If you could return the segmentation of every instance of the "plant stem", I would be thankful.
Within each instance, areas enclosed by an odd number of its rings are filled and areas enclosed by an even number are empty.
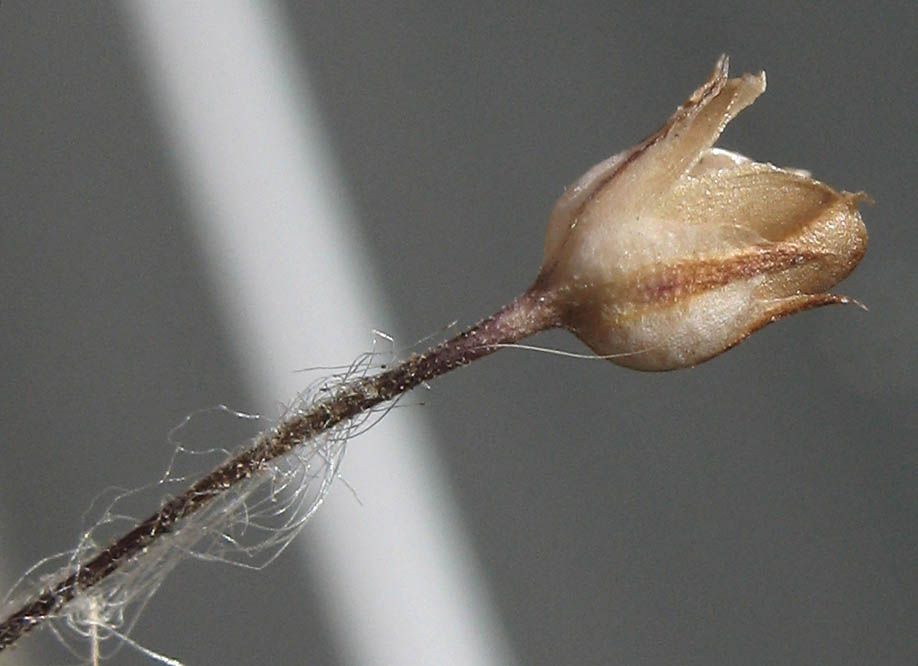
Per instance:
[[[393,399],[422,383],[490,354],[506,344],[513,343],[540,331],[559,325],[559,317],[550,294],[534,286],[501,310],[460,334],[420,355],[414,355],[390,370],[345,384],[332,395],[319,401],[306,411],[296,411],[257,438],[253,445],[196,482],[182,494],[164,503],[157,512],[92,557],[79,564],[73,573],[43,590],[0,623],[0,652],[56,613],[75,597],[90,590],[144,551],[162,536],[171,533],[180,521],[188,517],[237,484],[264,470],[269,462],[288,453],[296,447],[379,404]]]

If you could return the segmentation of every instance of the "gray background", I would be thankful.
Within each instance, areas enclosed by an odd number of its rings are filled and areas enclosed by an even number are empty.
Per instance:
[[[767,69],[770,90],[729,129],[721,143],[764,161],[805,167],[838,188],[867,190],[878,202],[863,211],[872,238],[868,256],[840,290],[871,307],[823,309],[769,327],[729,354],[691,371],[654,375],[534,353],[506,352],[438,382],[424,401],[469,529],[522,664],[914,664],[918,656],[918,461],[915,407],[915,307],[916,4],[680,3],[503,4],[451,7],[289,2],[283,7],[317,96],[396,321],[379,323],[402,340],[415,340],[454,320],[470,324],[525,288],[538,269],[546,213],[565,185],[594,163],[649,134],[706,75],[721,51],[733,55],[733,71]],[[191,242],[185,205],[141,81],[135,52],[114,4],[4,2],[0,7],[0,290],[0,494],[5,582],[43,555],[73,547],[79,516],[99,490],[114,483],[134,487],[158,477],[169,454],[165,434],[193,408],[222,403],[244,406],[254,401],[239,377]],[[309,581],[291,556],[259,574],[186,563],[167,581],[132,635],[191,664],[338,663]],[[559,333],[541,336],[539,344],[582,352],[578,343]],[[118,663],[141,663],[136,653],[123,652]]]

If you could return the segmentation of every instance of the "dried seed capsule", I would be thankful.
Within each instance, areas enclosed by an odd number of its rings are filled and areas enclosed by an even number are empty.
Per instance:
[[[865,195],[836,191],[802,171],[753,162],[744,156],[711,147],[728,122],[766,89],[764,73],[727,79],[727,58],[720,59],[710,80],[696,91],[659,130],[640,144],[595,166],[565,192],[553,210],[547,230],[544,259],[537,286],[557,296],[563,324],[600,355],[609,355],[615,363],[641,370],[667,370],[694,365],[725,351],[759,328],[786,315],[825,304],[850,302],[844,297],[823,293],[851,272],[866,251],[867,235],[856,205]]]

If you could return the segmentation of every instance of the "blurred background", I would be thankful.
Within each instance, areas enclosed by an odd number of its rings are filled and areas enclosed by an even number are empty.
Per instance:
[[[729,353],[690,371],[643,375],[603,363],[509,349],[418,391],[371,432],[350,442],[339,485],[293,546],[263,572],[185,561],[165,582],[130,634],[139,644],[191,665],[412,663],[627,664],[913,664],[918,657],[918,424],[916,413],[916,80],[918,9],[913,3],[690,3],[484,3],[465,6],[392,3],[70,3],[5,1],[0,6],[0,368],[0,585],[4,590],[40,558],[75,547],[84,511],[106,486],[136,487],[160,478],[173,450],[167,433],[193,410],[221,404],[274,417],[307,382],[300,368],[344,364],[372,348],[374,328],[391,334],[400,350],[486,316],[528,286],[539,266],[547,213],[566,185],[595,163],[648,135],[705,79],[720,52],[730,53],[732,72],[767,70],[769,91],[731,125],[719,144],[774,164],[804,167],[839,189],[866,190],[877,203],[862,210],[872,242],[862,266],[838,289],[871,308],[823,308],[768,327]],[[79,663],[45,630],[0,656],[1,664]],[[543,346],[583,353],[579,342],[556,332],[532,340]],[[154,663],[128,645],[114,659],[120,664]],[[233,448],[237,440],[200,443]]]

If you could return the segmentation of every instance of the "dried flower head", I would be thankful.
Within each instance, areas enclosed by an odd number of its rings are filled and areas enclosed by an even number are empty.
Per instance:
[[[823,293],[849,274],[865,253],[868,238],[856,205],[865,195],[837,191],[811,178],[807,172],[757,163],[741,155],[712,147],[727,123],[765,90],[765,73],[727,79],[728,59],[722,56],[709,79],[674,114],[662,128],[635,147],[598,164],[567,189],[554,208],[548,226],[543,265],[537,284],[548,293],[561,294],[561,322],[597,353],[636,370],[666,370],[694,365],[727,350],[761,327],[787,315],[821,305],[851,302],[845,297]]]

